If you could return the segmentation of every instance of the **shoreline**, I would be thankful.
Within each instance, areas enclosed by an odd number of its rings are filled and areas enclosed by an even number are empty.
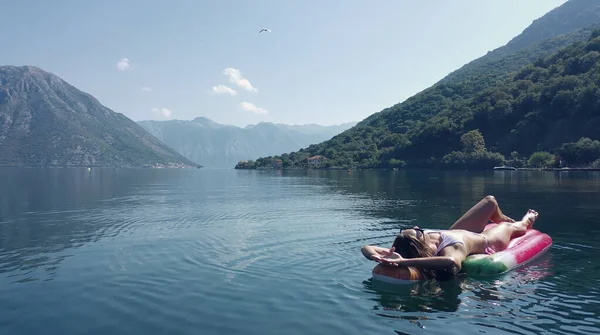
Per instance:
[[[600,168],[527,168],[505,169],[493,169],[495,168],[487,169],[447,169],[425,168],[404,168],[400,169],[378,168],[359,169],[347,168],[280,168],[276,169],[272,168],[232,168],[235,170],[290,170],[294,171],[301,170],[327,170],[340,171],[344,170],[353,171],[365,171],[369,170],[378,171],[395,171],[422,170],[447,171],[495,171],[493,172],[502,171],[551,171],[556,172],[579,171],[600,171]]]

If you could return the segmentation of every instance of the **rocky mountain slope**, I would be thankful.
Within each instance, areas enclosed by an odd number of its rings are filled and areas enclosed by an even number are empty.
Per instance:
[[[116,113],[104,106],[92,96],[79,90],[57,76],[34,66],[0,66],[0,166],[40,167],[55,166],[151,167],[199,167],[162,143],[137,124],[122,114]]]

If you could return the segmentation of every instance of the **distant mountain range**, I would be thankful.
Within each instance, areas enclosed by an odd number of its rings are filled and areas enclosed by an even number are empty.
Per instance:
[[[151,135],[140,126],[122,114],[114,112],[101,104],[96,98],[79,90],[57,76],[34,66],[0,66],[0,166],[39,167],[65,166],[140,167],[200,167],[167,146]]]
[[[204,117],[199,117],[192,120],[146,121],[141,121],[137,123],[161,141],[187,158],[205,167],[224,168],[233,168],[239,161],[251,159],[258,156],[272,155],[284,151],[298,150],[312,144],[324,141],[354,126],[356,122],[345,123],[340,125],[324,126],[315,124],[297,125],[289,125],[264,122],[244,127],[220,124]]]

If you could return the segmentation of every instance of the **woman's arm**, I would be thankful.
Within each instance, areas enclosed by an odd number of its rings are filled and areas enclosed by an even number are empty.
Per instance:
[[[453,253],[452,256],[439,256],[416,258],[404,258],[399,254],[394,251],[392,247],[388,252],[388,256],[385,256],[376,260],[383,264],[395,266],[409,266],[429,269],[450,271],[455,274],[459,272],[462,266],[462,262],[466,257],[460,252]]]

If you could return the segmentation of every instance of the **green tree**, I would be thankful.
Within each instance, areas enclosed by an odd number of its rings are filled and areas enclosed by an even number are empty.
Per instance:
[[[461,143],[463,147],[463,151],[467,153],[472,153],[481,151],[485,151],[485,143],[483,135],[477,130],[473,130],[466,133],[461,136]]]
[[[582,137],[577,142],[571,143],[566,143],[557,149],[557,154],[560,158],[562,160],[569,165],[582,165],[591,163],[600,158],[600,141],[591,139],[586,137]]]
[[[392,168],[403,168],[407,165],[406,164],[403,160],[394,159],[390,159],[388,163],[388,166]]]
[[[541,168],[551,167],[554,164],[555,160],[555,156],[552,154],[548,152],[541,151],[539,152],[534,152],[530,157],[528,161],[528,165],[532,167],[536,167]]]

